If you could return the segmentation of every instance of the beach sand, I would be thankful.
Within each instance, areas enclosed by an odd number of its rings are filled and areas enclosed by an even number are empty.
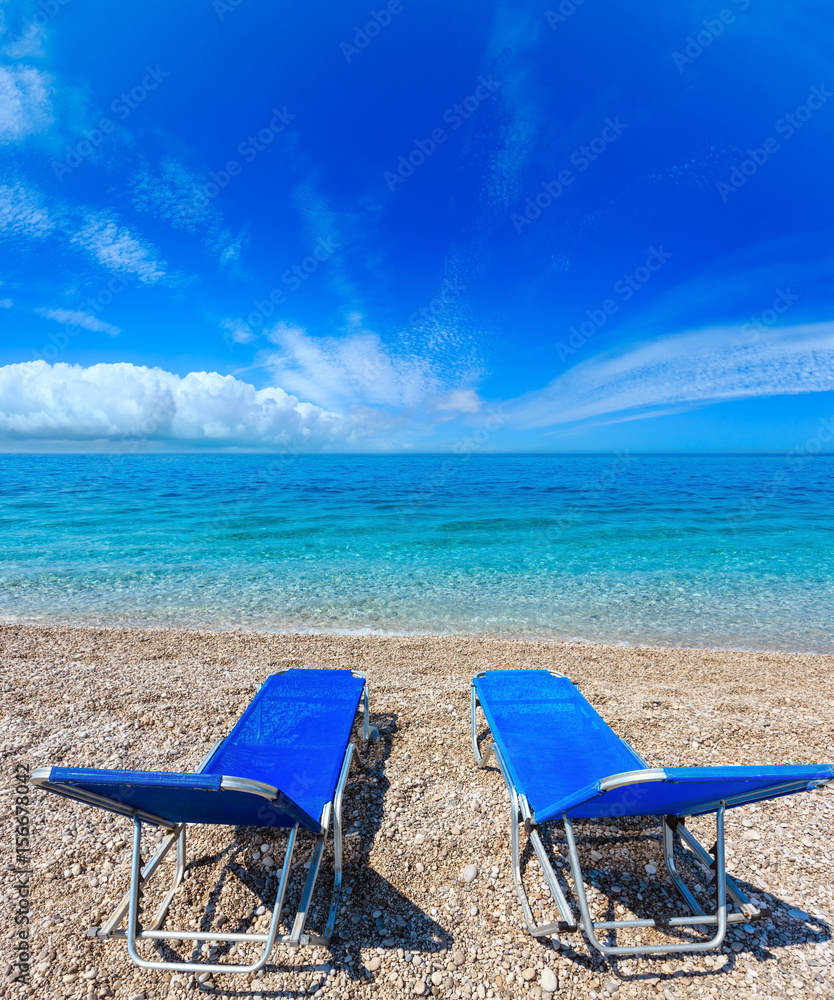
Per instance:
[[[500,667],[551,668],[568,674],[605,718],[652,765],[823,763],[834,760],[834,657],[511,641],[488,638],[358,636],[54,627],[0,626],[3,673],[3,904],[4,962],[13,960],[17,930],[12,818],[16,767],[64,764],[193,770],[217,738],[224,736],[268,674],[290,666],[350,667],[368,675],[372,717],[383,737],[364,756],[364,770],[353,770],[346,795],[346,890],[332,950],[275,948],[267,968],[254,976],[220,976],[201,984],[188,975],[144,971],[132,966],[124,943],[87,936],[128,887],[131,822],[32,790],[32,984],[3,987],[7,994],[43,997],[292,997],[317,992],[318,997],[545,997],[555,973],[558,997],[834,997],[834,791],[830,788],[731,811],[727,817],[728,870],[773,913],[771,919],[730,930],[723,949],[702,955],[604,962],[579,933],[563,935],[558,947],[528,936],[511,876],[508,799],[498,770],[476,768],[469,737],[469,681],[476,671]],[[268,901],[275,878],[259,846],[269,843],[281,864],[284,837],[273,832],[194,827],[189,831],[190,871],[170,910],[169,926],[195,927],[201,919],[232,926]],[[586,867],[597,871],[596,912],[625,916],[623,905],[610,910],[607,893],[635,908],[666,903],[663,874],[646,875],[645,864],[660,864],[659,830],[648,823],[629,826],[621,839],[612,825],[578,824]],[[555,916],[535,859],[528,861],[526,881],[534,907],[547,921]],[[328,867],[318,878],[317,910],[329,900]],[[711,819],[691,823],[708,847],[714,838]],[[304,871],[299,866],[290,891],[294,904]],[[469,885],[461,877],[468,864],[479,870]],[[302,839],[296,859],[309,857],[309,840]],[[320,911],[309,922],[314,931],[324,922]],[[162,894],[149,889],[146,906]]]

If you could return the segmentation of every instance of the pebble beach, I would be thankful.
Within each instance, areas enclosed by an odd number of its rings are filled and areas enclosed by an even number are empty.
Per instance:
[[[0,625],[3,688],[2,877],[5,995],[70,1000],[200,997],[336,997],[558,998],[834,997],[834,787],[731,810],[727,820],[727,869],[770,917],[731,928],[721,949],[703,954],[604,961],[578,932],[536,941],[526,932],[511,873],[508,799],[496,767],[476,768],[469,735],[469,683],[473,673],[494,668],[547,668],[568,674],[606,721],[653,766],[828,762],[834,759],[834,656],[613,646],[479,637],[286,634],[261,632]],[[13,982],[16,891],[12,829],[18,769],[56,764],[192,771],[217,739],[226,734],[269,673],[292,666],[350,668],[367,674],[372,718],[382,737],[366,749],[356,731],[363,766],[352,770],[345,797],[345,885],[332,949],[275,947],[265,968],[252,976],[195,976],[138,970],[130,961],[123,941],[103,941],[93,932],[128,888],[131,822],[33,789],[29,795],[32,870],[29,985]],[[189,869],[170,909],[167,926],[265,930],[286,838],[280,831],[191,827],[188,835]],[[603,919],[683,912],[664,873],[658,827],[647,821],[628,824],[576,823],[593,911]],[[536,916],[546,922],[556,916],[535,858],[526,853],[525,881]],[[328,850],[308,927],[317,931],[323,925],[330,896]],[[312,842],[300,838],[288,900],[296,904]],[[243,946],[213,950],[217,960],[243,961],[255,954]],[[715,826],[709,817],[690,823],[702,842],[711,846]],[[564,843],[557,828],[549,842],[557,867],[566,868]],[[166,864],[143,900],[149,908],[164,893]]]

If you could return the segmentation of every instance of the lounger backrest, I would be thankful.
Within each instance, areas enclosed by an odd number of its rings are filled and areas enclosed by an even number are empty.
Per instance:
[[[310,830],[319,830],[320,823],[277,789],[259,786],[258,782],[243,783],[209,774],[52,767],[46,781],[35,782],[48,790],[129,816],[136,814],[150,822],[158,818],[173,824],[184,822],[208,824],[289,827],[297,823]]]
[[[633,750],[615,734],[578,690],[567,678],[555,676],[546,670],[492,670],[475,678],[473,683],[492,734],[519,792],[523,793],[534,811],[586,785],[604,775],[641,768],[645,766]]]
[[[554,800],[536,811],[536,819],[542,823],[565,814],[573,818],[608,818],[643,815],[694,816],[716,811],[721,801],[729,808],[817,788],[834,777],[834,769],[827,765],[756,765],[720,767],[676,767],[647,769],[629,774],[607,776]]]
[[[205,767],[205,773],[249,778],[275,786],[309,815],[319,819],[325,804],[332,799],[365,682],[363,678],[345,670],[294,669],[268,678],[221,746]]]

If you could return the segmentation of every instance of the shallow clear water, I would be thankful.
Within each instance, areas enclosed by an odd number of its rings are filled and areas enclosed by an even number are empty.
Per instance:
[[[466,456],[4,456],[0,462],[0,621],[451,633],[492,633],[687,646],[834,652],[834,458],[756,457]]]

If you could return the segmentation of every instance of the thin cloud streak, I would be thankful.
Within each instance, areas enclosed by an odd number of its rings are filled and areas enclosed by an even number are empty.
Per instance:
[[[723,400],[829,391],[834,390],[834,322],[781,327],[760,336],[743,327],[721,327],[672,335],[653,342],[606,352],[580,363],[551,382],[545,389],[531,392],[507,403],[505,411],[508,425],[528,429],[574,423],[612,414],[632,415],[635,411],[688,404],[704,404]]]
[[[63,325],[74,325],[93,332],[100,332],[105,333],[109,336],[116,336],[121,332],[120,328],[105,322],[93,315],[79,310],[70,310],[61,308],[41,309],[35,310],[41,315]]]
[[[0,185],[0,232],[7,238],[39,239],[48,235],[54,228],[54,223],[37,192],[31,190],[20,183],[12,185]]]

